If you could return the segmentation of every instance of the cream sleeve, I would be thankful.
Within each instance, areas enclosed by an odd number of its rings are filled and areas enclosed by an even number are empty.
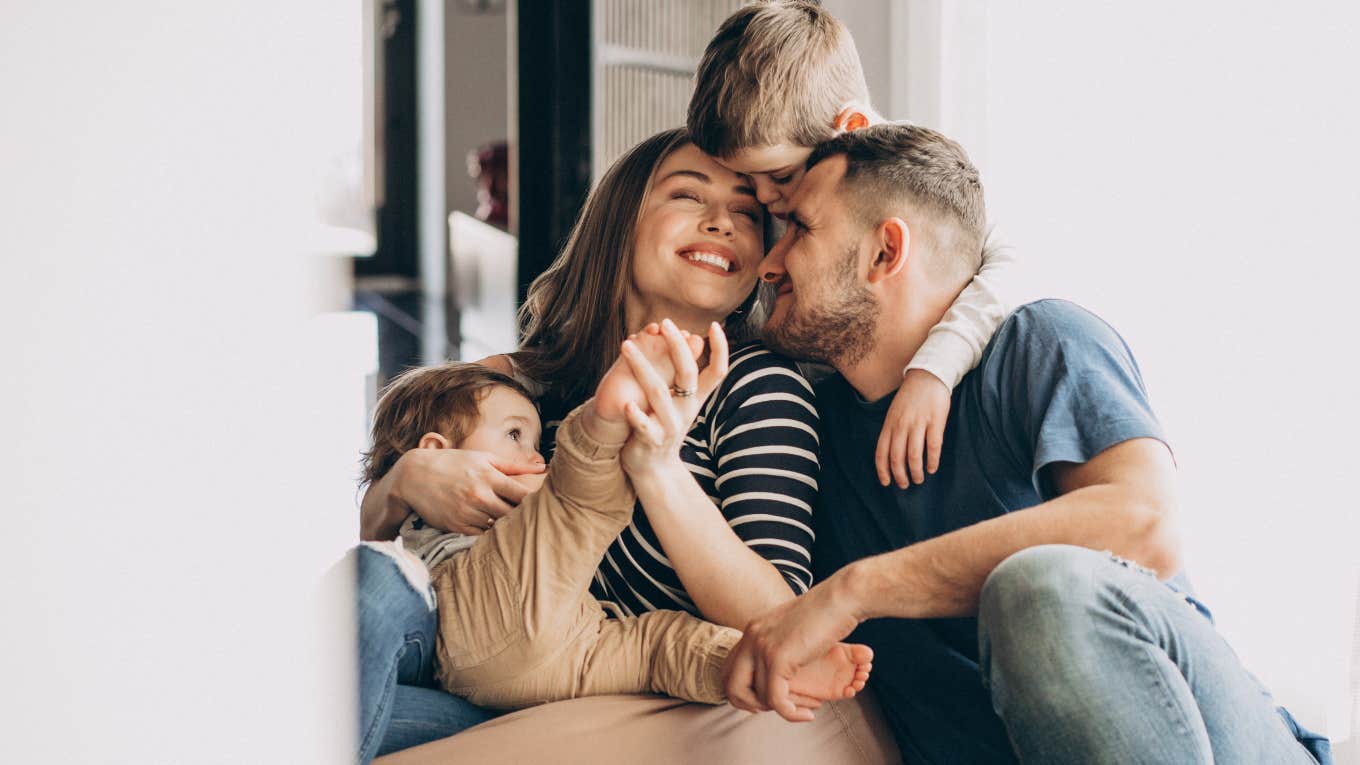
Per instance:
[[[927,338],[904,370],[921,369],[937,377],[952,390],[967,372],[979,363],[984,348],[1004,318],[1012,308],[1010,296],[1016,263],[1013,248],[1000,243],[989,231],[982,255],[979,271],[956,299],[939,323],[931,329]]]

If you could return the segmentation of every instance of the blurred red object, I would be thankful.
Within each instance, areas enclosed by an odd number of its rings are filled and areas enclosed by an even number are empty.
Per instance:
[[[467,159],[469,175],[477,182],[478,207],[474,215],[479,219],[502,228],[508,227],[508,144],[504,141],[495,141],[483,145],[469,152]]]

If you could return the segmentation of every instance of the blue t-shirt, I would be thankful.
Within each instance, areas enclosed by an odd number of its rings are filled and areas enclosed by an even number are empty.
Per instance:
[[[1024,305],[1004,320],[976,368],[965,376],[953,393],[938,473],[906,491],[878,484],[873,453],[892,397],[865,403],[839,374],[818,385],[817,396],[824,431],[821,488],[815,520],[814,571],[818,582],[853,560],[897,549],[1046,501],[1057,495],[1047,467],[1056,462],[1084,463],[1111,446],[1137,437],[1164,440],[1132,354],[1113,328],[1073,303],[1051,300]],[[873,685],[908,762],[1001,762],[1014,760],[1006,733],[979,678],[976,618],[882,619],[865,622],[852,638],[875,647]]]

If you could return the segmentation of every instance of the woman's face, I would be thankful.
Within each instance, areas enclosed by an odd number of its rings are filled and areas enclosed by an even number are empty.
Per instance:
[[[727,169],[692,145],[686,145],[672,152],[658,167],[650,193],[644,201],[635,233],[629,303],[647,315],[631,317],[630,321],[649,321],[669,317],[681,324],[721,321],[737,308],[753,290],[758,277],[757,266],[763,256],[764,212],[748,179]]]

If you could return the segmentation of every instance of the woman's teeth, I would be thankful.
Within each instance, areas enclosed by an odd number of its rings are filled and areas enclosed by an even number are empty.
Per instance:
[[[713,253],[703,252],[688,252],[685,257],[690,261],[703,263],[717,267],[725,271],[730,271],[730,261],[722,256]]]

